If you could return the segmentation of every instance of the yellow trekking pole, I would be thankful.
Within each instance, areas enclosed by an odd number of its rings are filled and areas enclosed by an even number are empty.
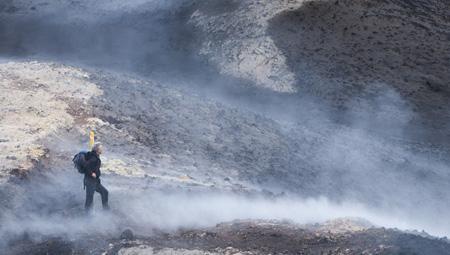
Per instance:
[[[93,150],[92,149],[95,142],[95,134],[93,130],[91,130],[89,134],[89,150]]]

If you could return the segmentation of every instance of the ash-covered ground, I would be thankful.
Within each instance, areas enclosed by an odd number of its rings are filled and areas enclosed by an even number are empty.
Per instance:
[[[450,192],[449,146],[450,140],[450,103],[448,65],[450,61],[450,7],[448,1],[343,1],[215,1],[84,1],[8,0],[0,3],[0,194],[0,248],[7,254],[448,254],[450,221],[448,217]],[[97,140],[105,145],[106,151],[102,159],[102,182],[110,191],[111,212],[102,213],[96,196],[96,213],[90,218],[83,214],[84,193],[81,176],[70,163],[74,154],[86,148],[89,130],[95,130]]]

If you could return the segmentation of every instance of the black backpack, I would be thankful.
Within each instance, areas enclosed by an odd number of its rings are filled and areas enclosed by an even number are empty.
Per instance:
[[[85,174],[85,170],[86,158],[87,152],[83,151],[82,151],[78,153],[73,157],[72,162],[74,163],[74,167],[77,169],[80,174]]]

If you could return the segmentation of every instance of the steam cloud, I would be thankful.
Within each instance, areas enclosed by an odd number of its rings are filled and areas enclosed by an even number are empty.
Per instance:
[[[1,214],[0,235],[2,240],[26,232],[41,235],[65,235],[74,236],[90,233],[115,234],[128,226],[143,234],[151,233],[154,228],[172,230],[182,227],[207,227],[221,222],[239,219],[268,219],[291,220],[297,223],[313,223],[339,217],[362,217],[377,225],[405,229],[424,229],[432,234],[449,236],[450,222],[446,214],[450,208],[444,201],[449,197],[449,164],[427,152],[422,153],[408,145],[404,145],[403,140],[412,140],[415,134],[408,131],[408,123],[416,117],[408,104],[396,92],[386,88],[384,94],[374,94],[374,99],[348,102],[349,114],[335,116],[336,112],[305,96],[299,100],[298,96],[273,95],[268,92],[260,92],[255,96],[252,89],[233,88],[227,89],[223,84],[210,88],[199,70],[188,70],[190,81],[185,82],[187,87],[200,80],[208,94],[235,107],[253,110],[277,120],[289,134],[291,127],[304,120],[304,125],[320,133],[327,133],[327,141],[315,148],[317,157],[310,159],[311,164],[320,170],[320,187],[332,187],[337,197],[320,197],[307,198],[296,195],[273,199],[214,193],[168,193],[151,190],[132,193],[108,182],[108,177],[104,177],[111,194],[113,213],[106,216],[98,214],[90,219],[76,213],[82,211],[83,194],[76,180],[81,178],[65,171],[50,177],[37,186],[29,185],[23,187],[24,196]],[[182,38],[170,36],[182,31],[177,26],[183,22],[169,17],[168,25],[164,25],[164,14],[151,16],[157,12],[170,12],[176,1],[116,1],[107,4],[102,2],[92,6],[86,6],[87,10],[109,11],[108,17],[98,21],[95,12],[85,14],[81,11],[71,12],[69,19],[46,19],[38,16],[10,21],[10,28],[0,25],[0,35],[10,39],[0,43],[0,53],[17,57],[37,54],[42,58],[60,58],[69,62],[78,61],[82,64],[120,69],[124,67],[129,71],[150,75],[161,63],[162,69],[185,71],[184,63],[197,60],[192,55],[184,56],[186,52],[172,52],[164,46]],[[336,129],[328,122],[341,117],[347,128]],[[142,6],[153,11],[147,13],[136,11]],[[45,17],[55,11],[49,8],[41,14]],[[137,18],[127,17],[124,8]],[[168,76],[157,76],[167,82]],[[222,77],[221,83],[231,82]],[[140,17],[147,21],[139,24]],[[128,21],[124,23],[120,22],[123,17]],[[232,97],[239,93],[240,99]],[[26,31],[16,33],[11,30]],[[192,42],[186,41],[190,48]]]

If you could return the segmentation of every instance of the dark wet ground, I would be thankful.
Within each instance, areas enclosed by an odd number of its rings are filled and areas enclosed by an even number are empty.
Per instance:
[[[255,254],[412,254],[441,255],[450,254],[450,243],[445,239],[433,239],[405,233],[393,229],[377,228],[372,228],[362,231],[353,232],[335,233],[302,228],[289,223],[275,222],[242,221],[238,222],[219,224],[212,228],[197,230],[181,230],[175,233],[156,233],[151,237],[134,237],[129,233],[120,235],[123,238],[111,239],[99,237],[86,237],[85,239],[69,241],[61,238],[52,238],[39,242],[29,241],[26,237],[22,240],[12,244],[10,249],[6,254],[16,255],[61,254],[117,254],[121,249],[146,245],[157,251],[164,248],[195,250],[215,252],[219,249],[226,249],[232,247],[240,251]]]

